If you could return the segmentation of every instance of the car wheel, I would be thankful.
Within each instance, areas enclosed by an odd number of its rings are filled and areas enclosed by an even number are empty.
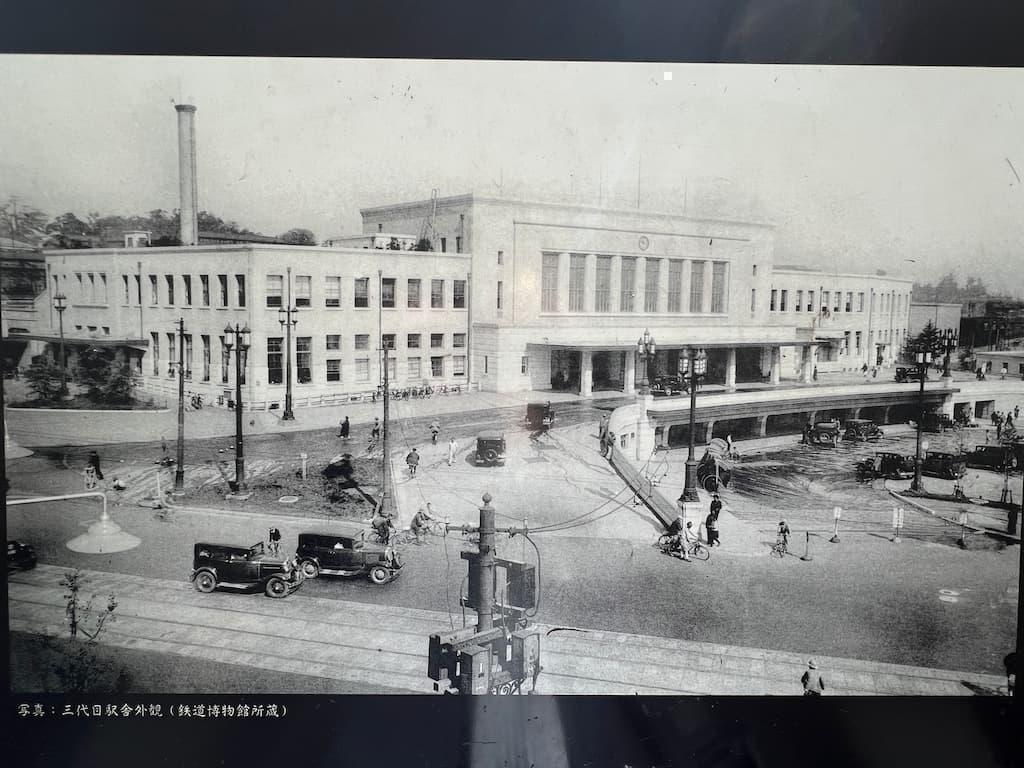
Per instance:
[[[317,563],[312,560],[304,560],[301,564],[301,569],[302,573],[305,578],[316,578],[319,573],[319,568]]]
[[[715,476],[709,476],[704,479],[702,485],[705,490],[712,493],[718,490],[719,485],[718,480]]]
[[[217,580],[213,573],[206,571],[201,571],[195,578],[194,583],[197,590],[203,593],[210,593],[214,591],[217,585]]]
[[[288,594],[288,588],[284,580],[278,577],[273,577],[266,582],[265,593],[268,597],[275,598],[282,598]]]
[[[373,566],[368,574],[369,580],[376,585],[386,584],[390,577],[388,570],[382,566]]]
[[[493,449],[488,449],[484,454],[484,460],[489,463],[493,463],[497,461],[498,456],[497,452]]]
[[[509,682],[506,682],[501,684],[494,689],[497,695],[510,695],[514,692],[514,688],[513,684]]]

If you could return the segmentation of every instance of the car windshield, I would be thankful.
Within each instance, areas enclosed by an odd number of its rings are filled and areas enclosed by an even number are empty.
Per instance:
[[[257,557],[264,554],[264,546],[263,542],[259,542],[248,549],[247,557],[250,559]]]

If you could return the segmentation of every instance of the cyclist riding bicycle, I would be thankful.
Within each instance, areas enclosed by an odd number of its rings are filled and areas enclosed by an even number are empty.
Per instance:
[[[777,533],[777,542],[783,546],[788,548],[788,540],[790,533],[790,528],[784,520],[778,524]]]
[[[371,520],[371,524],[376,534],[383,544],[389,544],[395,531],[394,525],[390,517],[378,511]]]
[[[418,540],[422,533],[426,532],[430,523],[437,519],[430,513],[433,513],[429,502],[426,509],[421,507],[414,516],[411,522],[411,529]]]

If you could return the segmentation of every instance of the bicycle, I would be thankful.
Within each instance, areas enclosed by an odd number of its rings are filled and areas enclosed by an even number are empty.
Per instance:
[[[779,557],[781,560],[788,552],[788,544],[786,539],[780,538],[771,547],[770,555]]]
[[[687,546],[686,553],[689,557],[703,561],[710,559],[710,549],[698,540],[691,543]],[[667,533],[661,535],[658,540],[657,545],[664,554],[674,554],[675,550],[675,535]]]

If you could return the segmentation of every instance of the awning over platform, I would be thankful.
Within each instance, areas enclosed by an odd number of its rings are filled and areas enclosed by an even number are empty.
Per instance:
[[[86,338],[64,336],[63,343],[68,346],[120,347],[130,347],[143,350],[147,350],[149,346],[149,339],[135,339],[106,337]],[[36,334],[10,334],[3,339],[7,341],[39,341],[57,344],[61,342],[60,335],[54,336]]]

